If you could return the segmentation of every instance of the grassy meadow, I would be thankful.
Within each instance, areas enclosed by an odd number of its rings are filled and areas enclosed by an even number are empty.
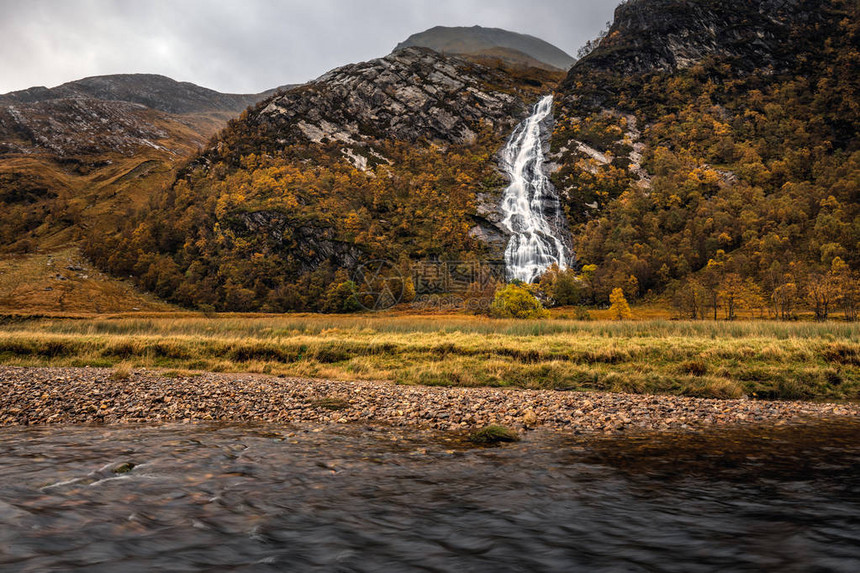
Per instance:
[[[0,324],[0,365],[96,366],[121,368],[140,367],[185,371],[257,372],[266,374],[342,379],[376,379],[408,384],[515,387],[660,393],[706,397],[735,398],[745,395],[755,398],[854,400],[860,398],[860,325],[849,323],[793,323],[758,321],[727,322],[644,320],[627,322],[554,320],[521,321],[488,319],[463,315],[429,316],[395,315],[332,316],[328,315],[230,315],[212,317],[190,314],[87,318],[8,318]]]

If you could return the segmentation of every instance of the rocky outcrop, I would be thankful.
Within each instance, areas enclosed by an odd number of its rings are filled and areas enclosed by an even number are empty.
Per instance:
[[[479,193],[476,196],[476,214],[473,219],[475,224],[470,230],[469,235],[473,238],[482,242],[487,247],[488,255],[491,259],[502,260],[506,249],[510,234],[502,222],[504,218],[498,197],[493,194]]]
[[[294,259],[301,272],[313,271],[328,260],[339,267],[356,268],[363,253],[353,245],[335,239],[335,229],[299,222],[285,214],[275,211],[254,211],[239,214],[224,222],[237,237],[264,237],[272,252],[288,252],[290,257]]]
[[[448,58],[427,49],[407,48],[380,59],[338,68],[305,85],[269,100],[252,112],[246,120],[253,127],[268,130],[283,145],[306,142],[325,143],[335,141],[348,145],[370,144],[375,139],[393,139],[414,142],[420,140],[454,143],[472,142],[481,128],[488,128],[503,134],[525,111],[525,105],[515,93],[494,87],[511,83],[501,73],[458,58]]]
[[[573,77],[592,68],[624,75],[631,75],[659,71],[669,71],[689,67],[709,57],[729,58],[735,66],[748,70],[765,67],[782,68],[791,57],[792,48],[788,41],[791,23],[816,17],[815,0],[770,0],[761,2],[746,0],[702,0],[694,2],[674,0],[632,0],[616,8],[614,23],[600,45],[601,49],[593,52],[580,63]]]
[[[7,154],[27,154],[39,151],[44,151],[54,154],[59,158],[113,152],[130,155],[141,146],[160,147],[156,142],[168,136],[164,129],[158,126],[153,114],[142,105],[126,102],[76,98],[0,106],[0,156]]]

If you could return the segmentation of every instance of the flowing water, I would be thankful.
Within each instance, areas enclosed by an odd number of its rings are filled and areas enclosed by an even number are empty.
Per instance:
[[[284,427],[225,425],[6,428],[0,431],[0,570],[21,571],[285,571],[840,571],[856,573],[860,562],[860,421],[801,426],[582,440],[531,432],[522,443],[481,450],[441,434],[348,425]],[[136,464],[127,474],[112,471],[125,461]]]
[[[502,164],[510,180],[510,184],[504,192],[501,207],[504,218],[502,222],[511,234],[504,256],[508,278],[531,282],[554,263],[565,269],[571,262],[572,254],[564,215],[555,189],[544,172],[543,137],[547,120],[551,119],[553,99],[552,95],[547,95],[537,103],[532,114],[515,129],[502,153]]]

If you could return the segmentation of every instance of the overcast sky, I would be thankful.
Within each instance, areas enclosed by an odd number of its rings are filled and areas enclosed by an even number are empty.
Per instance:
[[[87,76],[120,73],[157,73],[225,92],[254,93],[284,84],[304,82],[340,65],[384,56],[411,34],[437,25],[498,27],[537,36],[575,56],[578,48],[600,31],[614,10],[614,0],[103,0],[0,0],[0,94],[42,84],[49,87]]]

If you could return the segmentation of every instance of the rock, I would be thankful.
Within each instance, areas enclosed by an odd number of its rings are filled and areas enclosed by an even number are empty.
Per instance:
[[[112,472],[116,474],[122,474],[130,472],[137,465],[131,462],[124,462],[113,468]]]
[[[522,422],[525,427],[530,428],[535,427],[538,423],[538,418],[536,414],[532,409],[527,409],[524,413],[522,417]]]
[[[471,434],[469,438],[471,442],[480,445],[493,445],[505,442],[514,442],[519,440],[519,436],[513,431],[503,426],[495,425],[489,425]]]

